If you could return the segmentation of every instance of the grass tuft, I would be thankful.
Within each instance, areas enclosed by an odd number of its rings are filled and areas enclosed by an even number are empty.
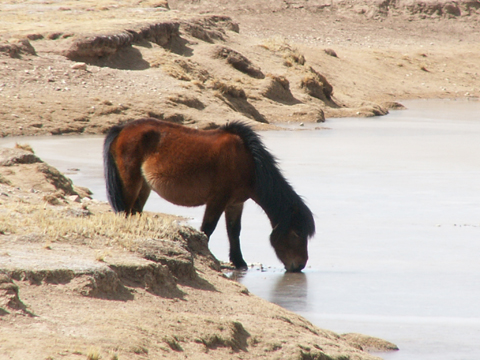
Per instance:
[[[100,353],[98,349],[90,348],[87,354],[87,360],[100,360],[101,358],[101,357]]]
[[[107,245],[116,245],[131,251],[136,251],[138,239],[159,238],[170,238],[178,233],[174,230],[177,226],[171,218],[147,212],[140,215],[126,217],[122,214],[115,214],[111,212],[87,216],[75,216],[71,211],[37,204],[27,204],[19,202],[12,204],[4,211],[0,212],[0,232],[4,234],[14,234],[18,236],[34,234],[45,241],[45,248],[50,248],[52,243],[58,241],[73,241],[77,240],[86,241],[90,239],[103,239]],[[109,254],[105,252],[97,254],[97,261],[103,261]]]
[[[270,51],[277,53],[281,53],[283,57],[285,66],[290,67],[294,66],[296,64],[300,65],[304,65],[306,61],[304,55],[300,53],[298,49],[290,44],[284,39],[276,37],[265,40],[260,46]]]

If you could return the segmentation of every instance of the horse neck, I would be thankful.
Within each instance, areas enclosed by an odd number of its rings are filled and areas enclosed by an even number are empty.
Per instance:
[[[313,215],[310,210],[300,197],[286,180],[283,176],[275,177],[270,183],[264,183],[261,189],[257,186],[256,196],[252,199],[264,210],[270,221],[272,227],[281,233],[285,233],[292,230],[307,237],[312,236],[315,232],[315,225]]]
[[[254,200],[265,212],[270,221],[272,227],[274,228],[281,222],[289,221],[297,200],[298,196],[283,177],[276,179],[269,184],[263,184],[260,189],[257,185],[257,192]]]

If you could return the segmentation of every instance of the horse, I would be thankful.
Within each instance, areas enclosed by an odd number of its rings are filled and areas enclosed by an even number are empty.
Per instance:
[[[216,129],[200,130],[173,123],[150,118],[144,118],[111,127],[105,138],[103,151],[107,198],[115,213],[124,212],[127,216],[142,212],[151,190],[173,204],[192,207],[206,205],[201,230],[209,238],[215,229],[221,215],[225,212],[226,226],[230,245],[229,258],[236,269],[246,269],[247,265],[243,257],[240,246],[241,219],[244,202],[250,198],[261,207],[269,218],[272,228],[270,240],[277,256],[288,272],[300,272],[308,261],[308,239],[315,234],[315,222],[311,211],[280,172],[275,158],[266,148],[257,133],[245,123],[232,121]]]

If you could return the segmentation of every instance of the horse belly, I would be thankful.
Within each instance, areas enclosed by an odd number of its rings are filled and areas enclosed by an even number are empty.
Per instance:
[[[252,166],[250,157],[243,151],[242,143],[237,139],[229,136],[216,141],[209,137],[202,139],[190,139],[190,141],[181,141],[168,134],[164,134],[158,150],[143,162],[142,169],[144,177],[152,189],[166,200],[176,205],[189,206],[200,206],[212,201],[237,202],[244,202],[249,195],[246,188],[253,184],[251,170]]]
[[[207,201],[208,197],[208,193],[204,190],[200,189],[200,190],[195,187],[174,185],[175,186],[163,185],[158,185],[153,188],[156,193],[160,196],[166,200],[176,205],[187,206],[191,207],[204,205]]]
[[[184,206],[200,206],[206,203],[210,193],[211,186],[208,180],[203,177],[198,176],[194,177],[190,177],[190,181],[183,176],[171,176],[173,174],[165,175],[160,172],[149,172],[144,170],[144,176],[151,187],[157,194],[166,200],[174,204]]]

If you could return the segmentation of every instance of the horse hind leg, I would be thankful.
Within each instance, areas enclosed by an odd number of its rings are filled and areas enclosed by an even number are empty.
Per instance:
[[[140,171],[136,171],[136,169],[127,167],[123,167],[119,166],[119,171],[122,181],[122,194],[124,206],[123,212],[124,211],[126,215],[133,215],[142,211],[150,192],[150,188],[143,177]]]
[[[141,213],[150,194],[151,190],[151,189],[147,182],[144,180],[137,197],[135,201],[134,202],[131,212],[131,214]]]
[[[229,239],[230,245],[230,250],[229,254],[230,260],[237,269],[247,269],[248,267],[246,263],[243,258],[240,245],[241,219],[242,214],[243,210],[243,203],[228,206],[225,210],[225,215],[227,231]]]

